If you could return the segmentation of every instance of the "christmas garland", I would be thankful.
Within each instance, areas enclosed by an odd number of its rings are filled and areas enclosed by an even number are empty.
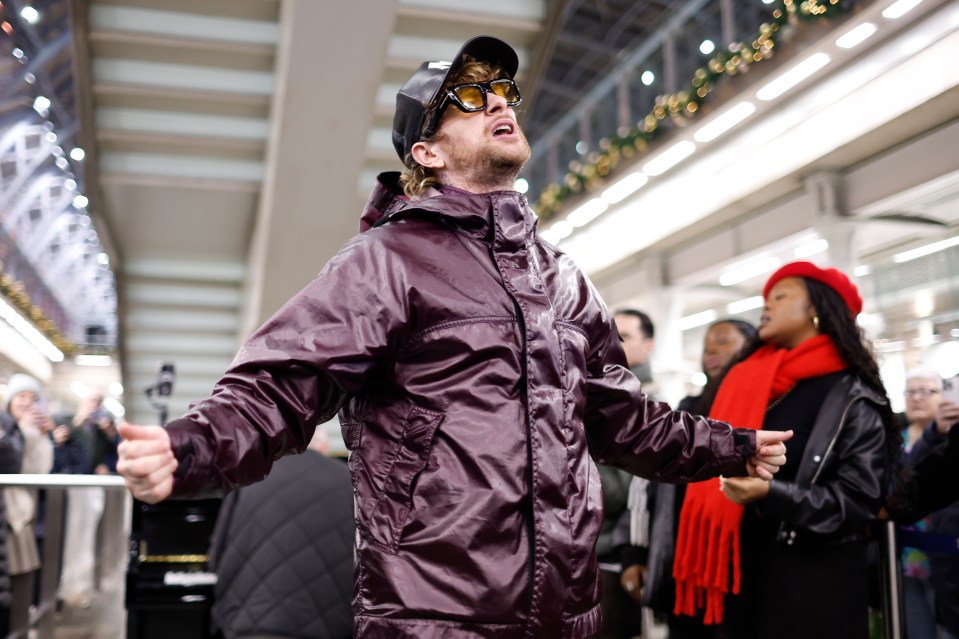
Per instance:
[[[757,37],[750,43],[736,42],[717,54],[703,67],[696,70],[688,86],[675,94],[658,96],[651,111],[633,127],[620,129],[615,135],[601,139],[599,143],[600,151],[591,153],[582,161],[572,161],[563,182],[551,184],[542,190],[535,206],[541,221],[546,221],[557,214],[564,202],[576,195],[594,190],[608,178],[622,161],[631,159],[645,151],[648,145],[661,131],[661,123],[668,118],[682,126],[695,117],[703,103],[721,79],[747,72],[751,65],[772,57],[777,38],[785,25],[802,21],[829,20],[849,10],[850,0],[807,0],[799,3],[794,0],[781,0],[770,21],[759,26]]]
[[[65,355],[71,355],[76,352],[77,346],[65,338],[50,319],[46,317],[42,309],[38,306],[33,304],[22,283],[14,280],[10,275],[0,272],[0,294],[11,302],[12,306],[28,318],[37,328],[43,334]]]

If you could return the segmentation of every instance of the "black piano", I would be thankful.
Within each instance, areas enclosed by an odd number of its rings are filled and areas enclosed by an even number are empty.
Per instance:
[[[152,506],[134,499],[131,535],[130,560],[126,577],[127,639],[205,639],[215,637],[210,632],[210,612],[216,575],[208,570],[207,553],[220,504],[220,499],[183,501],[166,501]]]

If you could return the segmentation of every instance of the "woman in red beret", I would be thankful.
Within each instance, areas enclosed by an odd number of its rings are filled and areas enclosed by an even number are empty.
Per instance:
[[[878,512],[900,440],[879,371],[855,319],[863,307],[861,297],[850,279],[837,269],[823,269],[809,262],[794,262],[773,273],[763,290],[765,302],[756,342],[728,372],[712,398],[703,398],[711,417],[759,429],[795,431],[787,445],[787,461],[773,481],[725,478],[689,485],[683,505],[674,568],[677,585],[676,614],[692,615],[704,608],[706,623],[715,625],[723,638],[750,639],[802,637],[864,639],[868,636],[867,609],[866,525]]]

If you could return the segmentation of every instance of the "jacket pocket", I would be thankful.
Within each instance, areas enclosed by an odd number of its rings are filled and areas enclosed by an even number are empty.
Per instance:
[[[412,500],[412,486],[417,476],[427,466],[435,432],[443,419],[443,414],[413,406],[403,428],[403,434],[390,468],[383,481],[382,489],[367,519],[367,532],[371,541],[392,553],[397,551],[405,524],[408,518]]]

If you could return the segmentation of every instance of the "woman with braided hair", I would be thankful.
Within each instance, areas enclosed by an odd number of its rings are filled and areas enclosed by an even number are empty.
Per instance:
[[[723,478],[689,485],[682,511],[674,568],[677,585],[676,614],[692,615],[705,608],[704,622],[718,626],[720,636],[742,639],[805,637],[864,639],[868,636],[867,605],[866,525],[879,511],[893,462],[898,458],[900,438],[877,366],[855,321],[863,302],[854,284],[839,270],[821,268],[809,262],[793,262],[774,272],[763,289],[765,303],[756,344],[744,353],[705,402],[709,416],[760,429],[795,431],[787,446],[787,463],[772,482]],[[783,578],[771,580],[770,566],[776,566]]]

